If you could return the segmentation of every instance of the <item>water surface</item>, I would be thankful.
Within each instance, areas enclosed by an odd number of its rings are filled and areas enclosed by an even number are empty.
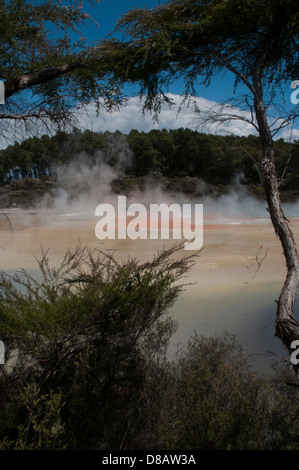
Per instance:
[[[245,349],[254,367],[261,370],[268,370],[274,354],[287,357],[278,339],[274,337],[274,327],[276,303],[285,275],[285,264],[280,244],[274,233],[272,225],[267,218],[243,218],[224,217],[206,219],[204,225],[204,244],[195,264],[184,281],[191,283],[181,295],[170,312],[178,322],[178,329],[171,342],[171,351],[177,343],[185,343],[195,330],[200,335],[208,335],[221,334],[225,331],[235,334]],[[4,215],[0,220],[1,247],[0,255],[2,271],[14,272],[22,268],[35,272],[37,265],[35,258],[41,256],[41,247],[49,250],[48,255],[52,264],[57,264],[62,258],[68,248],[75,248],[79,241],[82,245],[100,249],[107,253],[113,251],[118,260],[123,260],[130,256],[136,257],[142,260],[151,259],[158,250],[173,244],[174,240],[98,240],[95,235],[96,218],[89,214],[46,211],[23,211],[15,209],[6,212],[11,224]],[[296,240],[299,240],[299,219],[291,219],[291,224]],[[191,253],[182,249],[177,256]]]

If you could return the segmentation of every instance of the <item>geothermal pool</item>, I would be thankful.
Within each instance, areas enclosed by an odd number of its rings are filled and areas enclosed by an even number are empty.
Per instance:
[[[204,220],[203,233],[203,248],[195,264],[184,281],[192,283],[186,287],[171,311],[178,324],[178,329],[171,342],[170,351],[176,348],[177,343],[185,343],[195,330],[199,335],[208,335],[221,334],[225,331],[235,334],[243,346],[255,369],[267,371],[275,358],[273,354],[287,357],[278,339],[274,338],[275,300],[278,296],[285,277],[285,265],[280,244],[267,217],[235,217],[222,214],[217,217],[212,215]],[[17,209],[11,209],[3,212],[0,218],[0,247],[1,271],[13,272],[23,268],[34,273],[37,265],[34,256],[40,257],[42,247],[49,250],[48,255],[52,264],[59,263],[68,248],[75,248],[79,241],[82,245],[107,251],[114,251],[117,258],[121,260],[131,256],[143,259],[149,259],[164,246],[169,246],[177,241],[171,240],[129,240],[99,240],[95,235],[95,227],[97,220],[94,214],[46,210],[25,211]],[[299,242],[299,218],[290,218],[291,226],[298,244]],[[191,254],[182,249],[182,254]]]

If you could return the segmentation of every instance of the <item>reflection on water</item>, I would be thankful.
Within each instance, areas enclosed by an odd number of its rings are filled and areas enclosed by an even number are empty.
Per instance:
[[[190,283],[177,301],[171,312],[179,325],[178,330],[172,340],[171,351],[178,342],[186,342],[195,330],[199,335],[222,334],[225,330],[236,335],[250,357],[255,368],[267,370],[273,358],[266,355],[270,352],[287,357],[278,339],[274,337],[275,301],[278,297],[285,275],[285,265],[280,244],[268,219],[231,219],[206,220],[204,226],[204,247],[185,281]],[[5,217],[0,219],[1,246],[1,269],[12,272],[23,268],[34,272],[37,265],[34,256],[40,256],[42,247],[49,250],[50,261],[54,264],[59,262],[69,247],[74,248],[80,239],[81,244],[111,253],[113,251],[119,260],[125,260],[129,255],[141,259],[149,259],[164,246],[171,246],[174,240],[109,240],[99,241],[95,235],[95,217],[73,213],[52,215],[53,213],[23,212],[15,210],[9,213],[13,233]],[[292,218],[292,228],[297,239],[299,231],[299,221]],[[191,254],[182,250],[178,255]]]
[[[209,289],[200,288],[200,279],[198,287],[190,287],[179,299],[174,309],[175,317],[180,321],[180,327],[172,342],[185,342],[195,330],[200,335],[208,335],[221,334],[225,331],[235,334],[243,346],[254,367],[258,369],[269,369],[275,354],[280,356],[287,357],[278,339],[274,337],[275,331],[275,311],[276,305],[275,301],[278,297],[281,285],[279,282],[272,282],[270,286],[265,282],[256,282],[249,286],[237,282],[226,289],[217,289],[217,287]]]

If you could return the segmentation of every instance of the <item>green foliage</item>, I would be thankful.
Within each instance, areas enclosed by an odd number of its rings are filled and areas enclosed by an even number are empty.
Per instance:
[[[42,395],[36,387],[36,383],[31,383],[26,386],[20,392],[18,399],[18,404],[26,409],[27,415],[27,425],[23,424],[18,427],[18,437],[16,441],[11,447],[15,450],[54,450],[61,447],[60,437],[63,435],[64,431],[60,416],[61,410],[63,406],[61,393],[54,394],[51,390],[48,395]]]
[[[11,277],[3,273],[1,279],[0,337],[4,340],[6,351],[6,364],[1,367],[0,384],[0,450],[104,449],[108,450],[139,449],[151,450],[170,449],[189,450],[230,449],[298,449],[299,427],[298,386],[287,385],[295,379],[280,369],[267,379],[252,371],[241,347],[234,336],[228,334],[207,338],[195,335],[171,358],[168,354],[168,342],[177,325],[166,313],[184,287],[178,282],[194,262],[194,256],[182,258],[178,251],[179,245],[167,251],[162,251],[151,261],[141,263],[133,258],[119,264],[114,257],[78,247],[73,253],[68,252],[59,267],[51,267],[46,254],[39,260],[40,276],[33,278],[25,272]]]
[[[273,398],[271,406],[272,413],[270,419],[271,441],[272,449],[295,450],[299,450],[299,398],[297,381],[289,367],[281,368],[277,366],[275,368],[275,374],[271,378],[270,382],[273,392]]]
[[[0,335],[5,344],[7,361],[0,379],[1,398],[0,411],[0,435],[3,442],[17,448],[60,448],[64,444],[69,448],[100,448],[121,446],[122,441],[126,442],[126,429],[134,414],[138,411],[145,379],[146,363],[164,354],[169,339],[175,328],[175,323],[166,314],[184,286],[177,282],[194,262],[194,256],[188,257],[174,256],[180,246],[161,252],[151,261],[144,263],[131,259],[121,264],[112,256],[105,255],[96,250],[91,252],[78,246],[74,252],[68,252],[59,267],[51,267],[45,253],[39,262],[40,279],[33,278],[26,272],[11,277],[2,273],[0,285]]]
[[[144,178],[155,174],[165,179],[165,188],[196,194],[201,182],[206,183],[206,191],[211,184],[215,193],[218,185],[229,187],[234,184],[236,175],[243,175],[243,185],[257,193],[260,184],[258,171],[252,159],[258,159],[261,153],[260,139],[256,136],[240,137],[211,135],[183,128],[170,130],[153,130],[147,133],[133,130],[126,136],[118,131],[113,133],[109,132],[99,133],[74,129],[72,133],[59,132],[51,137],[44,135],[40,138],[30,138],[0,151],[0,186],[11,182],[31,178],[57,181],[57,173],[63,174],[64,169],[71,163],[88,167],[96,166],[103,163],[117,169],[120,178],[112,183],[117,192],[126,191],[137,184],[138,178]],[[279,138],[274,144],[276,155],[277,172],[281,182],[280,190],[291,198],[291,192],[299,191],[299,165],[298,142],[288,143]],[[16,184],[10,188],[18,188]],[[78,193],[77,185],[74,192]]]
[[[168,341],[175,328],[174,322],[165,314],[183,288],[178,282],[192,264],[194,257],[179,259],[176,255],[177,247],[160,253],[151,262],[141,263],[132,258],[121,264],[112,256],[78,247],[74,253],[68,252],[59,267],[51,268],[46,253],[39,262],[40,278],[35,279],[25,272],[11,277],[2,272],[0,283],[0,338],[4,341],[8,360],[2,368],[0,378],[0,448],[7,449],[298,449],[298,384],[288,386],[276,376],[273,384],[251,372],[240,348],[232,337],[204,339],[191,338],[186,348],[171,361],[166,356]],[[29,3],[23,0],[0,1],[1,71],[8,99],[1,109],[1,118],[17,120],[27,124],[37,119],[57,125],[69,123],[73,106],[83,106],[94,99],[98,110],[104,105],[110,109],[122,100],[120,88],[126,82],[138,83],[140,95],[146,94],[145,106],[157,114],[163,101],[170,102],[163,90],[177,77],[185,79],[186,94],[194,94],[196,84],[208,85],[215,74],[224,69],[235,73],[236,85],[243,83],[253,95],[243,97],[246,108],[257,113],[258,129],[266,158],[273,142],[264,111],[263,89],[294,78],[298,72],[298,12],[295,2],[288,0],[206,0],[172,0],[154,9],[134,9],[120,20],[117,31],[125,33],[124,42],[114,39],[86,48],[80,30],[88,18],[77,3],[71,1],[68,9],[59,1]],[[176,131],[144,134],[134,131],[127,138],[134,155],[130,170],[138,177],[153,172],[172,178],[185,176],[200,178],[213,184],[230,184],[236,168],[256,183],[253,166],[236,147],[233,139],[203,135],[180,129]],[[92,162],[98,150],[104,149],[108,164],[114,166],[119,163],[109,136],[74,131],[70,137],[62,131],[52,138],[32,139],[8,148],[1,154],[0,167],[2,181],[33,176],[49,175],[55,165],[69,163],[72,154],[83,151]],[[290,147],[279,141],[275,144],[279,171],[287,190],[298,183],[298,142],[293,147],[295,158],[288,159]],[[259,138],[238,139],[242,152],[254,154],[255,163],[260,162],[262,153]],[[69,40],[68,29],[79,34],[75,43]],[[11,98],[20,90],[24,100]],[[277,92],[273,88],[269,103]],[[117,134],[118,142],[123,142],[123,136]],[[293,117],[291,112],[284,123]]]
[[[246,85],[251,92],[257,92],[253,86],[253,77],[256,72],[264,71],[260,77],[264,86],[272,88],[272,98],[275,93],[274,86],[279,90],[282,82],[286,80],[291,81],[298,73],[298,10],[292,0],[249,0],[245,2],[241,0],[224,1],[216,0],[201,1],[185,0],[170,0],[152,9],[133,9],[123,16],[117,25],[116,32],[123,34],[122,42],[116,39],[108,40],[103,44],[103,50],[106,54],[107,66],[115,79],[123,83],[127,81],[139,85],[140,95],[146,95],[145,108],[153,109],[158,115],[162,101],[170,101],[163,91],[177,78],[184,79],[186,94],[195,95],[197,85],[209,85],[212,77],[220,72],[229,70],[235,74],[236,85],[240,83]]]
[[[149,386],[148,399],[151,404],[152,421],[156,423],[155,433],[157,449],[190,450],[268,450],[297,449],[299,436],[298,419],[299,408],[297,387],[288,386],[288,380],[295,380],[293,375],[288,371],[289,379],[284,368],[278,368],[276,372],[268,378],[252,371],[242,348],[234,336],[227,333],[210,338],[200,337],[195,333],[186,344],[181,347],[174,358],[156,368]],[[158,394],[157,402],[154,394]]]
[[[233,336],[226,334],[222,337],[208,338],[200,338],[196,335],[191,338],[186,347],[178,355],[171,366],[171,387],[168,392],[167,401],[164,405],[164,410],[160,431],[163,437],[166,448],[185,449],[242,449],[263,448],[265,439],[268,401],[269,396],[263,380],[251,372],[243,352]]]
[[[97,24],[82,7],[82,3],[75,0],[64,2],[57,0],[50,0],[43,2],[32,2],[25,0],[1,0],[0,5],[1,24],[0,29],[1,44],[0,49],[0,79],[5,82],[5,103],[1,105],[0,116],[2,124],[1,134],[4,138],[15,131],[24,131],[36,134],[36,128],[55,129],[67,128],[76,121],[75,111],[94,100],[98,112],[102,106],[111,109],[119,103],[121,92],[112,85],[108,85],[104,79],[105,70],[101,67],[99,46],[95,41],[91,44],[85,35],[90,23]],[[18,124],[17,129],[12,130],[11,122]],[[97,3],[88,0],[85,5]]]

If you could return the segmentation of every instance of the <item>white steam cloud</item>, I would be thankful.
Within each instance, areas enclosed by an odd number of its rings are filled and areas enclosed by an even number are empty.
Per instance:
[[[50,199],[46,197],[42,199],[36,208],[39,213],[45,212],[55,215],[71,215],[91,218],[95,216],[95,208],[100,204],[104,203],[117,204],[117,195],[113,192],[111,185],[113,181],[123,175],[131,162],[132,154],[125,137],[121,136],[114,136],[113,147],[113,155],[117,156],[112,168],[108,163],[107,153],[99,151],[92,159],[84,154],[77,155],[67,166],[59,169],[60,176],[58,189],[53,192]],[[204,218],[208,223],[252,223],[252,219],[270,221],[265,201],[256,199],[250,196],[242,182],[245,176],[241,173],[235,176],[231,191],[221,196],[210,194],[205,194],[205,181],[198,180],[198,188],[204,196],[196,198],[183,193],[166,191],[162,182],[154,176],[149,175],[146,179],[142,190],[137,188],[131,189],[127,197],[128,204],[140,203],[146,206],[156,203],[165,203],[169,205],[175,202],[181,204],[190,202],[203,204]],[[299,217],[299,203],[284,205],[286,216],[290,218]]]

